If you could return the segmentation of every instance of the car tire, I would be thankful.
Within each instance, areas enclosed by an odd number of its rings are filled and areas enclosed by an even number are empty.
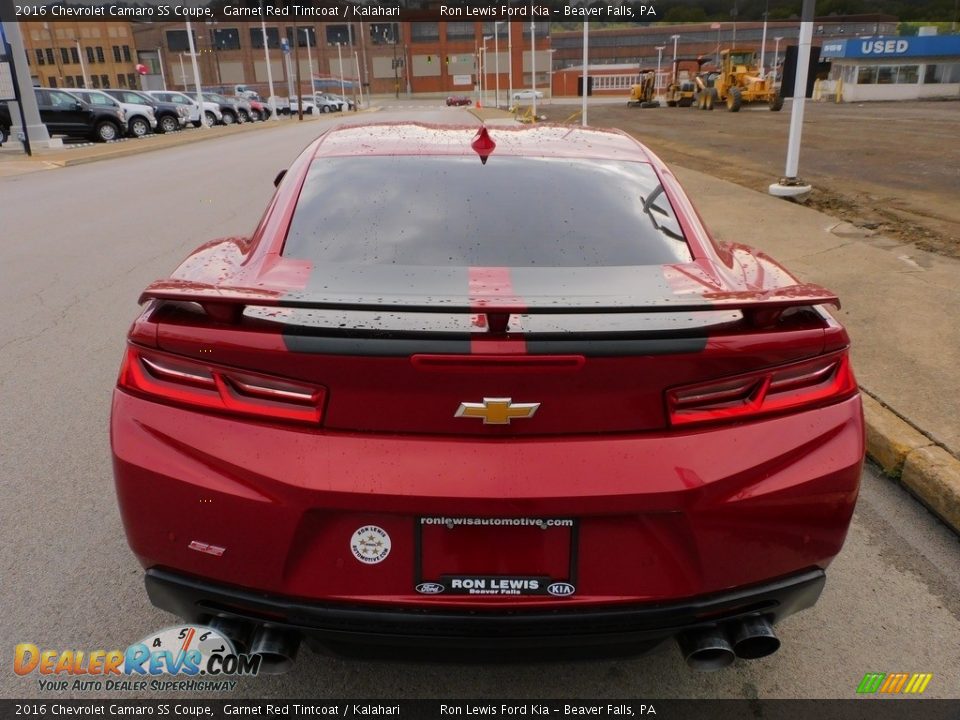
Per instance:
[[[769,105],[771,111],[779,111],[782,109],[784,102],[784,98],[779,92],[775,92],[770,100]]]
[[[128,124],[128,131],[131,136],[136,138],[143,137],[148,134],[150,130],[150,126],[147,120],[139,116],[131,119]]]
[[[329,113],[331,110],[329,105],[323,105],[322,108],[322,112],[325,113]]]
[[[235,124],[237,120],[236,116],[231,112],[224,112],[222,115],[222,124],[227,126]]]
[[[9,137],[10,132],[9,129],[2,126],[0,126],[0,147],[6,142]]]
[[[727,109],[731,112],[737,112],[740,110],[742,103],[742,96],[741,91],[737,88],[731,88],[728,94],[726,104]]]
[[[254,110],[252,116],[252,121],[257,122],[262,121],[263,119],[262,114],[260,111]]]
[[[244,110],[239,110],[238,115],[238,122],[241,124],[252,121],[250,115]]]
[[[94,136],[97,141],[104,142],[108,142],[116,140],[121,136],[121,128],[115,123],[108,121],[100,121],[95,127]]]
[[[166,115],[158,120],[159,129],[165,134],[175,132],[179,129],[179,122],[174,116]]]
[[[205,111],[204,116],[204,124],[208,127],[212,127],[218,123],[216,115],[211,111]]]

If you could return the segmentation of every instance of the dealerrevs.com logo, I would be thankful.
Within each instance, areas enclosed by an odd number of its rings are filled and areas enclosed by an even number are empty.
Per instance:
[[[236,684],[235,676],[254,676],[259,672],[262,656],[237,653],[232,642],[213,628],[195,625],[185,625],[167,628],[121,650],[74,650],[42,649],[31,643],[17,644],[14,654],[14,672],[21,676],[37,675],[39,689],[46,691],[135,691],[151,690],[168,691],[209,691],[232,690]]]

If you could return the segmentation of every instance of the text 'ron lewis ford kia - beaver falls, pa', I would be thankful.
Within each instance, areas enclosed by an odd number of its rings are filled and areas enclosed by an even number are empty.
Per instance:
[[[260,672],[289,668],[301,641],[333,651],[410,652],[564,656],[640,651],[674,637],[692,668],[710,669],[777,651],[776,623],[814,605],[824,585],[826,568],[841,549],[856,501],[864,448],[862,412],[845,330],[827,309],[839,302],[828,289],[801,283],[772,259],[745,246],[714,241],[671,171],[643,146],[621,132],[553,126],[486,128],[390,123],[334,128],[317,139],[289,166],[253,235],[216,240],[197,248],[170,277],[147,286],[129,336],[113,400],[111,430],[116,486],[129,543],[145,569],[151,602],[191,622],[211,626],[263,661]]]

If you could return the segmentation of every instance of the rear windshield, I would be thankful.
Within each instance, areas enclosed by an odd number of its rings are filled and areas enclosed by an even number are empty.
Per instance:
[[[282,255],[318,263],[520,267],[527,266],[556,267],[650,265],[689,261],[692,257],[674,213],[652,168],[646,163],[505,156],[492,155],[483,167],[478,156],[381,156],[318,158],[311,165],[292,220]]]

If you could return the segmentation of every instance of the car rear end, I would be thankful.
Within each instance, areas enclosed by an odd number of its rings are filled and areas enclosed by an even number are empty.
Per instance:
[[[863,451],[862,416],[844,330],[824,307],[837,299],[824,289],[800,284],[772,260],[743,247],[715,247],[668,169],[627,138],[611,133],[554,129],[482,131],[471,145],[473,129],[386,125],[333,131],[312,146],[291,167],[252,239],[208,243],[171,277],[146,289],[144,310],[133,326],[114,398],[111,426],[116,486],[129,542],[146,570],[152,602],[187,619],[214,623],[284,667],[301,639],[334,649],[386,648],[551,654],[634,651],[674,636],[693,667],[710,668],[777,650],[773,624],[817,601],[826,569],[843,544],[857,494]]]

